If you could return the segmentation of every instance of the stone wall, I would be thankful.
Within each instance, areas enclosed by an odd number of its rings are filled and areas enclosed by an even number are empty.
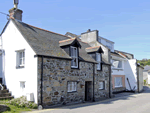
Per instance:
[[[95,93],[94,91],[95,95],[95,100],[102,100],[106,98],[109,98],[109,66],[107,65],[102,65],[102,71],[100,71],[94,70],[96,71],[95,78]],[[105,87],[104,85],[105,88],[103,90],[99,89],[99,83],[100,81],[104,81],[105,83]]]
[[[126,88],[124,87],[117,87],[119,88],[114,88],[113,91],[113,93],[116,93],[121,92],[126,90]]]
[[[80,62],[79,65],[79,69],[71,69],[71,61],[67,60],[60,59],[44,58],[43,61],[43,106],[47,106],[54,105],[64,104],[76,102],[83,102],[85,99],[85,81],[90,81],[92,86],[90,92],[91,98],[92,100],[93,94],[93,70],[93,65],[92,63]],[[108,67],[104,65],[103,66],[103,70],[105,71],[100,71],[96,72],[95,79],[95,97],[98,101],[98,99],[107,98],[109,94],[109,76]],[[38,102],[40,105],[41,101],[41,87],[40,89],[41,83],[41,63],[42,61],[40,57],[38,59]],[[75,92],[67,92],[68,89],[67,86],[68,81],[76,81],[77,83],[77,91]],[[99,90],[99,84],[97,83],[101,80],[105,80],[106,88],[105,90]]]

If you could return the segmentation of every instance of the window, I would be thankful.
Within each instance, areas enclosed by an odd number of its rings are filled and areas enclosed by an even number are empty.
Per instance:
[[[20,84],[20,88],[23,89],[25,88],[25,82],[21,81]]]
[[[122,77],[115,77],[115,87],[122,87]]]
[[[112,66],[115,68],[122,68],[122,61],[116,60],[112,60]]]
[[[68,92],[78,91],[77,90],[77,82],[68,82]]]
[[[74,68],[78,68],[78,54],[77,47],[75,47],[71,46],[71,58],[72,56],[71,67]]]
[[[100,53],[96,53],[96,60],[98,64],[97,65],[97,70],[101,70],[101,54]]]
[[[25,63],[25,54],[24,50],[22,51],[17,51],[17,67],[23,67]]]
[[[105,89],[105,83],[106,82],[103,81],[99,82],[99,89]]]

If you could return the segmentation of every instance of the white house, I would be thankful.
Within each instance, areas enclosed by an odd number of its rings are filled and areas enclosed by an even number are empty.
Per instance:
[[[150,66],[146,65],[144,68],[143,73],[143,80],[145,80],[147,84],[150,84]]]

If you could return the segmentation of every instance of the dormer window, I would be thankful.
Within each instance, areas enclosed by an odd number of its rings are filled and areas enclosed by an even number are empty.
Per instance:
[[[72,56],[71,67],[74,68],[78,68],[78,51],[77,47],[72,46],[70,47],[71,49],[71,58]]]
[[[101,54],[100,53],[96,53],[96,60],[98,64],[97,65],[97,70],[101,70]]]

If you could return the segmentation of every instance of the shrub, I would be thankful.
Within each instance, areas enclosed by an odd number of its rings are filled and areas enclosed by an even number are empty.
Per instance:
[[[27,101],[26,97],[25,96],[21,96],[20,98],[13,99],[8,102],[9,104],[19,107],[23,108],[28,107],[28,108],[37,109],[37,104],[36,104],[32,102]]]
[[[144,85],[147,85],[147,81],[145,79],[144,81]]]

